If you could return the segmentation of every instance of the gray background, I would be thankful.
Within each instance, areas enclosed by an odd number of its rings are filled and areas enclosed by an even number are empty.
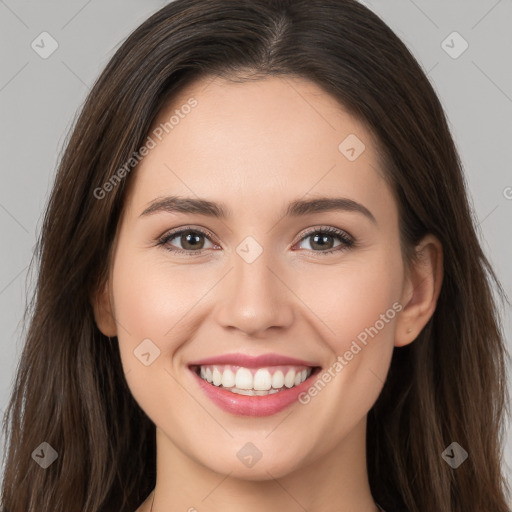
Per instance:
[[[28,290],[32,290],[34,279],[27,271],[64,139],[75,116],[93,82],[124,38],[151,14],[167,2],[154,0],[120,0],[42,1],[0,0],[0,43],[2,63],[0,71],[0,225],[1,243],[0,266],[0,323],[2,335],[0,339],[0,415],[5,410],[22,346],[21,321]],[[427,73],[443,104],[464,165],[484,249],[494,266],[508,296],[512,298],[512,229],[512,69],[512,0],[433,1],[419,0],[361,1],[383,18],[412,51]],[[58,49],[44,60],[30,45],[45,30],[58,42]],[[505,451],[505,470],[512,481],[512,425],[508,424]],[[504,312],[504,328],[511,348],[512,316],[508,307]],[[453,58],[463,47],[463,40],[450,36],[456,30],[470,46],[459,57]],[[45,39],[45,49],[49,48],[50,40]]]

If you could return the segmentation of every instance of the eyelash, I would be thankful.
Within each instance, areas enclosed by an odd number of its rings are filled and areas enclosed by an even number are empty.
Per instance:
[[[355,242],[354,239],[345,232],[336,228],[331,227],[327,227],[315,228],[305,233],[297,243],[301,242],[314,234],[323,234],[332,235],[340,241],[342,242],[342,245],[325,251],[316,251],[310,250],[310,252],[318,253],[324,255],[331,254],[335,252],[341,252],[354,246]],[[162,246],[167,250],[173,253],[183,254],[191,257],[199,255],[204,251],[190,251],[171,247],[167,245],[169,241],[184,233],[199,233],[209,239],[212,237],[209,233],[198,228],[187,227],[166,234],[159,238],[157,245]]]

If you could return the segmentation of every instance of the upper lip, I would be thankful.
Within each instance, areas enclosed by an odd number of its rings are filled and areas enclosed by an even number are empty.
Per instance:
[[[274,353],[269,353],[256,356],[251,356],[239,353],[229,353],[194,361],[189,363],[189,366],[199,366],[221,364],[246,367],[249,368],[257,368],[269,366],[289,365],[314,367],[318,366],[318,364]]]

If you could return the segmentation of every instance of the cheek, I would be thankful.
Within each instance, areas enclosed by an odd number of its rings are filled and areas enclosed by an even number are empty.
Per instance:
[[[369,340],[383,341],[392,340],[397,313],[401,306],[398,301],[401,296],[403,273],[401,258],[390,251],[375,251],[371,254],[361,254],[347,261],[347,265],[333,266],[320,266],[310,272],[307,279],[300,278],[297,283],[297,293],[310,308],[329,346],[337,356],[351,349],[352,342],[357,340],[362,347],[369,347]],[[385,347],[379,350],[387,351],[390,347],[385,342]]]
[[[181,272],[166,270],[154,261],[150,262],[147,256],[127,248],[120,247],[116,257],[112,281],[115,313],[121,359],[127,382],[133,396],[150,417],[157,415],[162,403],[168,399],[169,392],[178,403],[182,399],[179,387],[171,376],[173,355],[179,347],[184,323],[182,319],[187,317],[187,311],[190,310],[193,297],[186,293],[188,289],[194,289],[194,284],[180,278]]]
[[[173,356],[187,337],[188,333],[187,321],[193,306],[200,298],[191,272],[185,272],[180,268],[162,264],[129,249],[120,249],[114,265],[113,284],[114,307],[118,331],[118,336],[121,359],[127,382],[132,395],[149,417],[160,425],[168,412],[163,412],[162,407],[172,396],[174,412],[184,410],[190,398],[174,377]]]
[[[115,311],[120,333],[124,339],[136,344],[147,338],[153,340],[161,352],[170,353],[175,349],[173,341],[181,339],[180,335],[187,323],[188,316],[201,296],[205,283],[193,269],[193,265],[170,266],[168,262],[135,254],[131,255],[126,251],[115,261],[113,281],[113,292],[115,299]]]
[[[334,440],[345,435],[371,409],[383,387],[393,352],[395,321],[402,306],[399,302],[402,279],[401,259],[390,253],[377,252],[373,255],[366,254],[360,261],[352,260],[350,265],[338,269],[333,279],[333,268],[315,270],[307,282],[317,284],[314,288],[304,286],[298,293],[306,303],[312,305],[317,324],[325,335],[322,339],[324,345],[331,353],[330,361],[320,374],[318,383],[313,384],[301,398],[301,403],[310,408],[311,414],[319,419],[317,425],[320,430],[324,424],[330,424],[336,435],[326,440],[323,449],[330,449]],[[322,435],[319,429],[318,438]]]

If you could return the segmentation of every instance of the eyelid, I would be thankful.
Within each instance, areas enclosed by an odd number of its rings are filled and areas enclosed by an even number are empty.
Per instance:
[[[197,232],[202,234],[209,238],[215,238],[213,234],[208,230],[206,228],[198,227],[191,225],[189,226],[185,226],[169,230],[159,237],[159,240],[163,239],[167,239],[171,236],[175,237],[176,236],[184,232],[190,231],[191,232]]]
[[[325,226],[320,226],[309,228],[305,231],[301,233],[298,240],[299,242],[311,235],[315,233],[321,232],[321,233],[339,236],[345,239],[345,241],[355,243],[355,238],[346,231],[342,229],[331,226],[323,225]]]

